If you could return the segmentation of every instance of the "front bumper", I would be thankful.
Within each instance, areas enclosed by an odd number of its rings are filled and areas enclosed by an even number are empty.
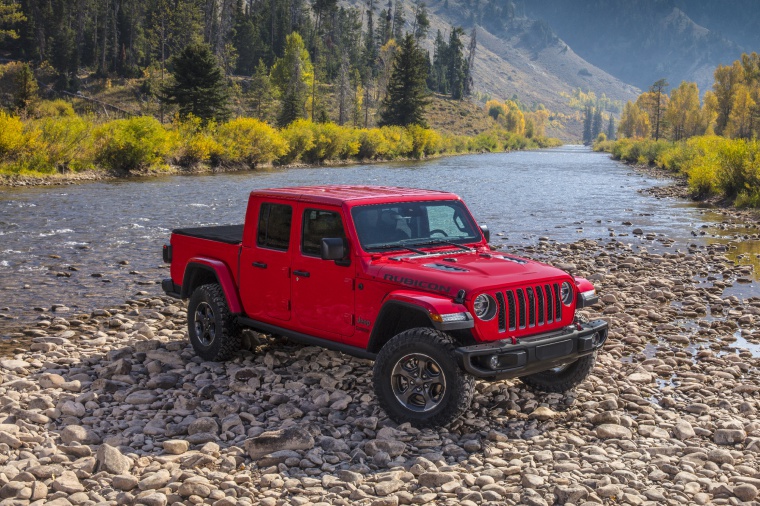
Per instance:
[[[460,365],[465,371],[477,377],[498,380],[523,376],[547,370],[572,361],[594,352],[602,347],[608,336],[608,324],[603,319],[587,323],[582,323],[553,332],[522,338],[515,343],[510,339],[502,340],[495,342],[457,348],[455,352]]]

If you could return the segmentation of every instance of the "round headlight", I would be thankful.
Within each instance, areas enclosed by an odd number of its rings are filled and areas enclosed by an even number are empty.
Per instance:
[[[496,315],[496,304],[494,298],[486,294],[481,294],[474,300],[473,309],[476,317],[484,321],[489,321]]]
[[[572,287],[570,283],[566,281],[561,286],[561,299],[564,305],[569,306],[572,302],[574,293]]]

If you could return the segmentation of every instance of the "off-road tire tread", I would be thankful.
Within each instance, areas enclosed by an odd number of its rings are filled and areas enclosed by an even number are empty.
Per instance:
[[[475,378],[460,368],[454,353],[456,346],[455,342],[447,333],[426,327],[420,327],[404,331],[395,336],[383,346],[376,359],[373,370],[373,380],[374,390],[380,406],[391,419],[400,424],[407,422],[417,428],[446,426],[458,418],[469,409],[474,394],[475,384]],[[421,418],[401,413],[395,405],[389,405],[396,399],[388,399],[381,390],[381,381],[388,381],[388,377],[394,364],[390,363],[390,359],[398,350],[411,344],[424,342],[444,352],[442,361],[435,357],[443,369],[450,368],[453,376],[453,385],[449,385],[447,380],[447,387],[455,395],[444,408],[433,416],[426,418]]]
[[[193,292],[188,305],[188,333],[192,332],[194,312],[189,309],[193,305],[195,296],[205,296],[206,301],[211,303],[214,307],[216,319],[222,322],[221,329],[221,333],[217,332],[215,339],[220,341],[216,352],[213,357],[201,357],[205,360],[216,361],[226,361],[236,355],[241,348],[241,333],[236,321],[236,318],[231,314],[221,285],[214,283],[200,286]],[[201,355],[196,348],[196,352],[200,357]]]
[[[519,378],[523,383],[537,391],[551,393],[564,393],[574,388],[583,382],[594,368],[596,356],[595,352],[580,358],[565,370],[558,373],[551,371],[545,371],[525,376]]]

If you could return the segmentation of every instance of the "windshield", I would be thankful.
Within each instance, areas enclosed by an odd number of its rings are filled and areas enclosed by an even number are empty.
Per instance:
[[[457,246],[467,243],[478,242],[482,240],[480,232],[464,205],[459,201],[436,201],[432,202],[413,202],[358,206],[352,209],[352,215],[361,245],[365,251],[376,251],[394,249],[405,249],[413,251],[417,246],[450,245]]]

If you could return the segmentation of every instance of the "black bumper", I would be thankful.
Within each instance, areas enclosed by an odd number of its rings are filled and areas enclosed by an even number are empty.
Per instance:
[[[608,324],[603,319],[549,333],[520,339],[514,345],[511,339],[507,339],[489,343],[457,348],[455,352],[461,367],[470,374],[477,377],[497,380],[517,377],[547,370],[589,354],[602,347],[608,336]],[[497,363],[492,365],[492,359],[495,355]]]
[[[181,286],[175,284],[171,278],[163,279],[161,285],[163,290],[166,294],[168,296],[179,299],[181,298]]]

